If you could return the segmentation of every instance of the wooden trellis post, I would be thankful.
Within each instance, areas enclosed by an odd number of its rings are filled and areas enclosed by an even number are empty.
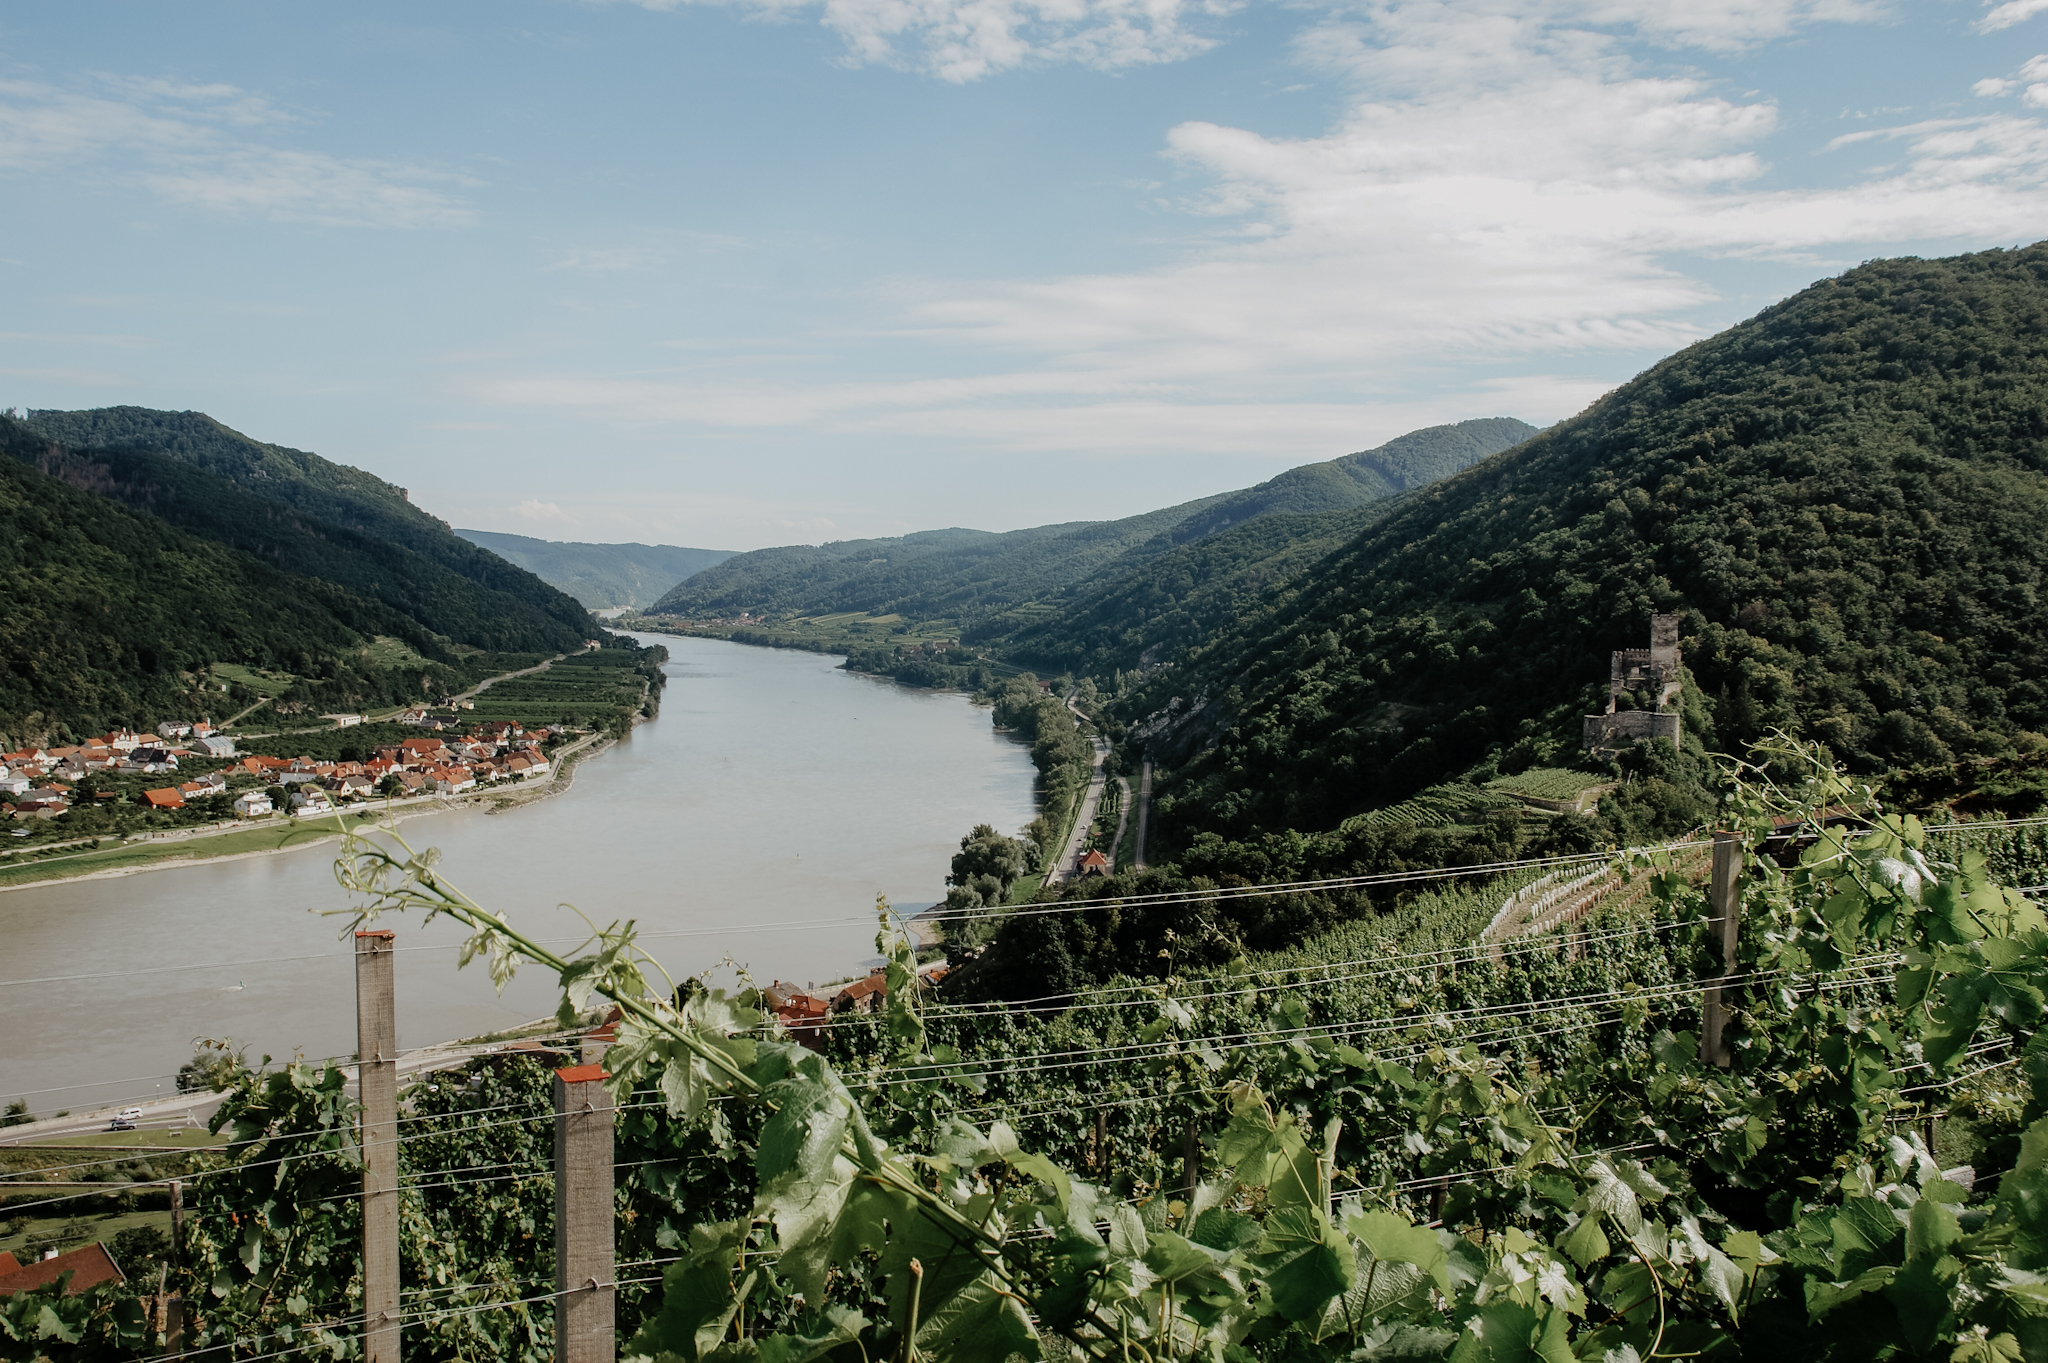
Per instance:
[[[364,1363],[399,1363],[402,1319],[399,1286],[399,1219],[396,1091],[398,1044],[396,1039],[393,931],[373,930],[355,933],[358,1018],[358,1085],[362,1108],[360,1147],[362,1152],[364,1313]]]
[[[556,1070],[553,1088],[555,1112],[555,1363],[615,1363],[616,1298],[613,1128],[615,1104],[603,1081],[608,1078],[602,1066],[593,1064]]]
[[[1720,945],[1723,979],[1735,972],[1740,921],[1739,887],[1743,847],[1740,834],[1716,830],[1713,840],[1709,941]],[[1703,992],[1703,1031],[1700,1056],[1708,1063],[1727,1069],[1732,1063],[1732,1047],[1726,1034],[1730,1011],[1723,999],[1723,984],[1718,981],[1707,986]]]

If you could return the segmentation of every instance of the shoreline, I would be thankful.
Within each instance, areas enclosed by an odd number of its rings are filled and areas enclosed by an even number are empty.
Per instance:
[[[178,840],[174,845],[181,849],[134,864],[23,879],[0,885],[0,894],[50,886],[133,876],[158,871],[287,854],[331,844],[343,837],[343,830],[326,831],[318,823],[238,827]],[[576,770],[584,760],[615,746],[617,741],[598,737],[562,755],[563,766],[553,767],[545,784],[527,789],[491,791],[468,797],[436,800],[433,804],[388,808],[376,822],[359,821],[359,827],[399,826],[407,820],[460,810],[481,808],[486,815],[494,815],[531,805],[566,792],[573,785]],[[286,839],[301,831],[313,835],[285,846],[213,853],[183,850],[190,845],[201,847],[215,839],[269,830]],[[108,850],[110,854],[146,848],[148,844],[124,844]],[[364,804],[355,808],[366,811],[376,807]],[[12,869],[0,865],[0,875]],[[636,715],[635,726],[646,720]],[[351,811],[336,811],[340,817]]]

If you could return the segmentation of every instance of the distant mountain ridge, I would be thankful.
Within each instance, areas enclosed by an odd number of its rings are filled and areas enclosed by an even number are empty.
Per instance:
[[[454,533],[532,572],[592,609],[647,606],[693,575],[732,557],[735,552],[633,542],[617,543],[560,542],[506,533],[457,528]]]
[[[1444,477],[1530,437],[1537,428],[1511,418],[1486,418],[1413,432],[1370,450],[1288,470],[1263,484],[1113,521],[1064,523],[1002,533],[953,528],[889,538],[773,548],[738,554],[678,585],[653,605],[651,613],[700,618],[852,612],[897,613],[910,618],[956,620],[963,637],[992,637],[1028,622],[1004,617],[1015,609],[1051,602],[1189,543],[1268,516],[1343,511],[1386,500],[1410,488]]]

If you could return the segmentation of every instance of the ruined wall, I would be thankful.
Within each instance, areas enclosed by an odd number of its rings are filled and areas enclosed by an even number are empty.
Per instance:
[[[1668,739],[1676,748],[1681,739],[1681,717],[1676,713],[1633,710],[1584,717],[1582,747],[1587,750],[1606,748],[1626,748],[1638,740]]]

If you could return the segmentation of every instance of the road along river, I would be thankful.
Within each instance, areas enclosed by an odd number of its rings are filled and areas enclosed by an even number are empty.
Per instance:
[[[759,977],[821,982],[844,977],[872,958],[876,893],[913,912],[941,897],[951,851],[976,822],[1015,833],[1034,816],[1030,756],[962,696],[922,692],[838,670],[836,657],[703,640],[646,636],[672,653],[660,717],[582,765],[563,795],[494,815],[471,809],[406,819],[400,833],[415,846],[441,848],[440,872],[487,907],[566,947],[585,930],[571,903],[599,922],[637,918],[647,947],[677,977],[740,960]],[[0,893],[0,1102],[23,1096],[38,1115],[166,1094],[195,1037],[231,1037],[257,1054],[335,1056],[354,1051],[352,944],[339,939],[345,920],[318,916],[350,904],[332,879],[333,843],[282,854]],[[397,932],[399,1041],[409,1047],[497,1030],[553,1011],[551,981],[534,971],[496,996],[480,963],[456,972],[457,928],[386,919]]]

